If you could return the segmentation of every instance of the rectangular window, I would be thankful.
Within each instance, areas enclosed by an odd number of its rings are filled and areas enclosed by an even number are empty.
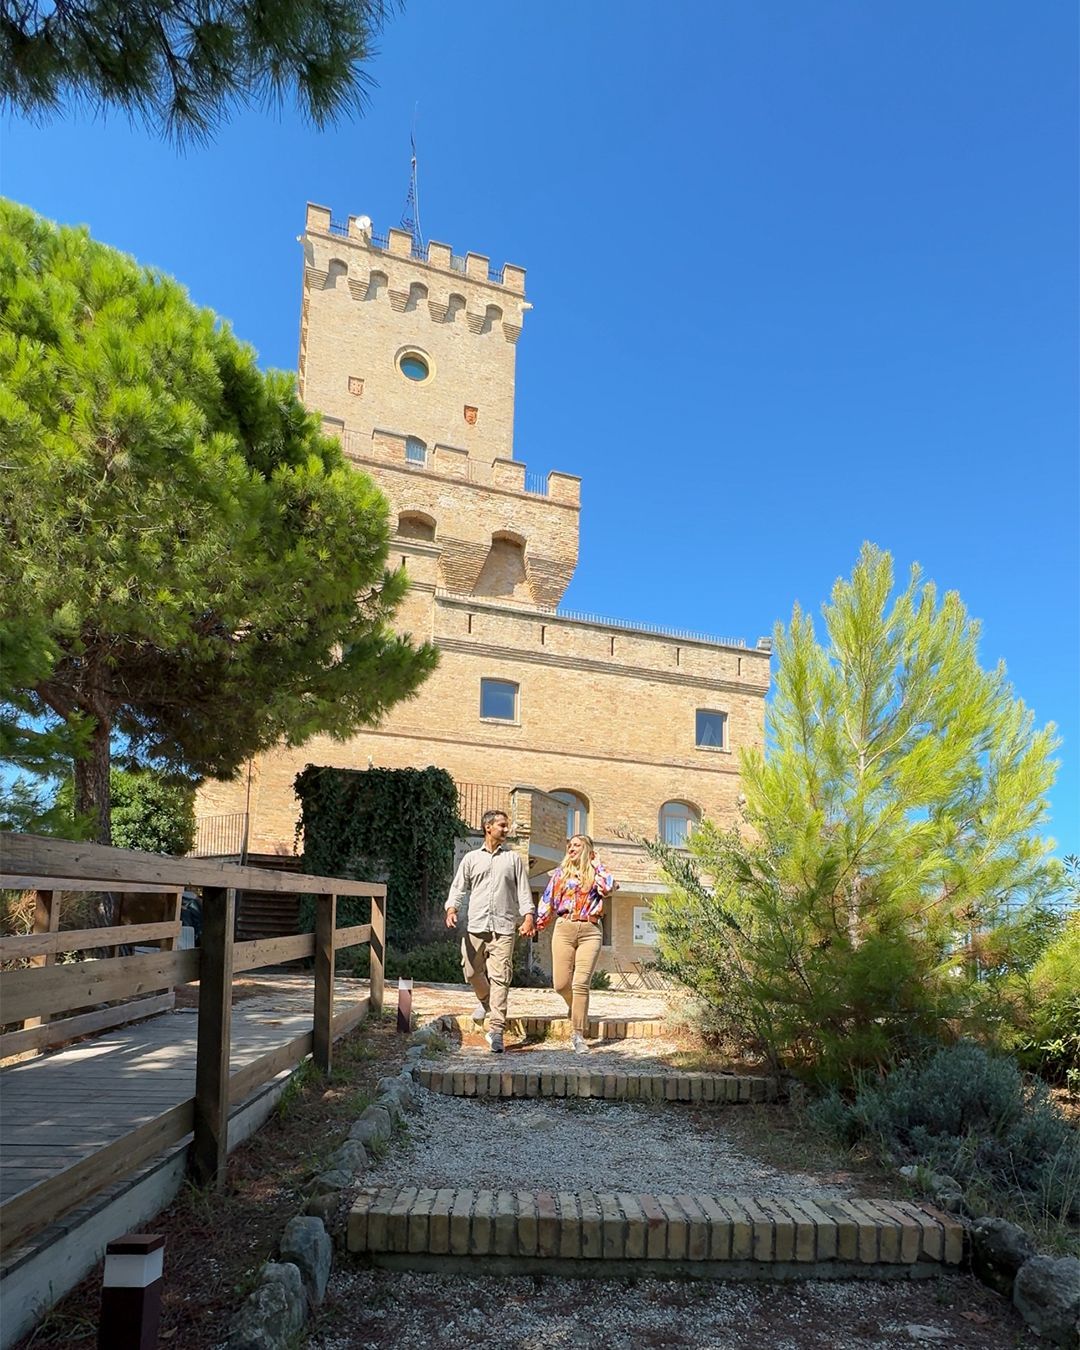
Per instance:
[[[727,715],[722,712],[698,709],[696,713],[696,744],[699,747],[726,749],[726,729]]]
[[[487,718],[510,721],[517,721],[518,685],[511,682],[493,679],[481,679],[481,690],[480,713],[482,718]]]

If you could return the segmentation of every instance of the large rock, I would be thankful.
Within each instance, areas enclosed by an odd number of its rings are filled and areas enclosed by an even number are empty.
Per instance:
[[[366,1149],[361,1141],[350,1138],[337,1149],[330,1159],[330,1165],[333,1170],[340,1170],[354,1174],[362,1172],[368,1165],[368,1157]]]
[[[397,1123],[401,1121],[404,1115],[404,1105],[400,1096],[396,1091],[392,1092],[381,1090],[375,1105],[385,1111],[389,1116],[392,1122]]]
[[[305,1287],[313,1305],[320,1306],[323,1300],[332,1265],[332,1242],[323,1223],[319,1218],[307,1216],[295,1216],[286,1226],[281,1239],[280,1252],[282,1260],[296,1266],[302,1277]]]
[[[390,1114],[380,1103],[367,1107],[357,1121],[370,1121],[376,1126],[375,1138],[388,1140],[392,1132],[392,1120]],[[353,1135],[350,1129],[350,1137],[359,1138],[359,1135]]]
[[[385,1138],[379,1123],[373,1119],[361,1117],[356,1120],[349,1129],[348,1136],[349,1141],[357,1142],[367,1149]]]
[[[1001,1218],[985,1217],[976,1221],[970,1230],[973,1269],[978,1278],[1007,1298],[1011,1298],[1016,1274],[1022,1266],[1036,1254],[1033,1243],[1025,1231]]]
[[[426,1046],[434,1042],[438,1043],[442,1038],[441,1027],[435,1023],[428,1023],[419,1027],[410,1034],[409,1041],[410,1045]]]
[[[404,1112],[419,1110],[419,1099],[410,1074],[404,1074],[378,1080],[379,1097],[377,1103],[385,1108],[395,1121],[400,1120]]]
[[[233,1318],[227,1342],[228,1350],[283,1350],[304,1326],[308,1312],[308,1298],[299,1269],[291,1263],[267,1263],[262,1270],[259,1284]]]
[[[321,1220],[329,1231],[336,1216],[341,1203],[341,1191],[331,1191],[321,1195],[311,1195],[305,1207],[305,1213]]]
[[[414,1072],[411,1068],[404,1068],[393,1081],[397,1084],[396,1090],[401,1096],[406,1109],[410,1111],[419,1111],[423,1089],[418,1086]]]
[[[928,1172],[926,1168],[918,1165],[910,1165],[899,1168],[900,1174],[931,1196],[935,1204],[941,1208],[962,1215],[968,1212],[962,1188],[957,1180],[950,1175]]]
[[[1013,1303],[1027,1324],[1052,1344],[1074,1350],[1080,1341],[1080,1260],[1069,1257],[1056,1259],[1038,1255],[1025,1263],[1016,1275],[1013,1291]]]
[[[334,1168],[318,1175],[315,1179],[310,1188],[309,1194],[315,1197],[339,1192],[347,1188],[352,1184],[354,1179],[352,1173],[340,1168]]]

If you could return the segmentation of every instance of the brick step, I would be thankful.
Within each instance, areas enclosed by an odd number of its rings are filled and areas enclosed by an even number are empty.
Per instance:
[[[540,1068],[532,1069],[488,1068],[487,1063],[470,1069],[459,1064],[436,1068],[418,1067],[413,1073],[420,1085],[439,1094],[461,1097],[531,1098],[542,1097],[706,1103],[772,1102],[780,1095],[777,1079],[737,1075],[666,1072],[660,1074],[604,1070],[599,1072],[577,1064],[562,1069]]]
[[[349,1215],[347,1249],[380,1263],[420,1269],[446,1269],[483,1258],[485,1272],[600,1274],[613,1264],[642,1273],[654,1266],[661,1272],[729,1278],[834,1277],[844,1275],[930,1275],[961,1262],[964,1248],[962,1225],[933,1208],[904,1201],[809,1199],[803,1196],[664,1195],[436,1189],[394,1186],[362,1188]]]
[[[612,1040],[658,1038],[671,1033],[661,1018],[609,1018],[589,1020],[585,1036],[590,1039]],[[543,1016],[524,1018],[508,1018],[505,1024],[505,1033],[509,1038],[521,1037],[527,1039],[569,1039],[571,1032],[571,1022],[566,1016]],[[469,1015],[444,1014],[442,1020],[444,1027],[448,1023],[463,1034],[476,1033],[479,1028]]]

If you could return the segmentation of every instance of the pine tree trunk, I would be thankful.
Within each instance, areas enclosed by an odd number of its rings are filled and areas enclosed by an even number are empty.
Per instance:
[[[110,755],[111,725],[107,718],[98,715],[90,743],[90,754],[85,758],[74,761],[74,790],[76,815],[91,817],[93,824],[92,840],[100,844],[111,845],[111,816]],[[95,917],[98,925],[107,927],[115,925],[118,909],[115,896],[104,891],[99,897]]]
[[[110,726],[107,720],[99,716],[90,741],[90,752],[87,757],[76,761],[74,767],[74,792],[76,813],[91,817],[93,824],[92,838],[96,843],[111,845],[110,739]]]

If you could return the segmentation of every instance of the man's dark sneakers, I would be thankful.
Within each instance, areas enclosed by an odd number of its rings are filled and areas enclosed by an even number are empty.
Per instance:
[[[504,1052],[503,1032],[493,1030],[486,1033],[485,1039],[490,1048],[491,1052],[496,1054]]]

